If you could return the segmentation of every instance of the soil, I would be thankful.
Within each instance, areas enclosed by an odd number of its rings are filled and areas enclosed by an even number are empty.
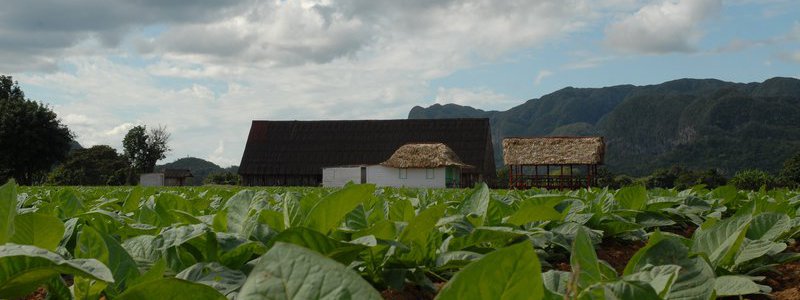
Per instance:
[[[770,295],[777,300],[795,300],[800,299],[800,261],[795,261],[775,267],[776,270],[762,275],[767,277],[763,283],[772,287],[773,291]],[[791,243],[785,252],[798,252],[800,249],[800,244],[796,243]]]
[[[691,238],[693,234],[697,228],[697,226],[693,224],[689,224],[691,225],[676,225],[669,227],[661,227],[661,230],[664,231],[669,232],[680,235],[687,238]]]
[[[608,239],[603,241],[600,245],[596,246],[598,258],[607,262],[616,270],[618,274],[622,274],[626,265],[634,254],[641,248],[645,246],[645,243],[641,241],[624,241],[613,239]]]
[[[406,284],[403,288],[403,290],[398,290],[390,288],[381,292],[381,296],[385,299],[390,300],[429,300],[434,298],[438,292],[442,288],[445,283],[444,282],[440,283],[433,283],[437,289],[436,293],[424,290],[417,286],[410,284]]]

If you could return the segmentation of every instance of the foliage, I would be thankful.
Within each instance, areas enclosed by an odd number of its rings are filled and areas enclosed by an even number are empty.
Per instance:
[[[238,174],[231,172],[218,172],[216,173],[212,173],[207,176],[204,180],[204,184],[228,185],[240,185],[240,178]]]
[[[774,177],[770,174],[766,172],[759,170],[752,169],[748,170],[744,170],[737,173],[730,181],[730,183],[740,189],[749,190],[757,190],[763,187],[772,188],[776,186],[776,181]]]
[[[790,185],[796,186],[800,185],[800,152],[799,152],[784,162],[783,168],[780,173],[780,178],[786,181]]]
[[[23,184],[30,184],[41,180],[44,174],[56,163],[63,160],[69,151],[73,136],[67,127],[60,121],[55,113],[46,105],[26,98],[23,92],[10,76],[0,75],[0,182],[4,182],[10,178],[14,178]]]
[[[642,185],[615,189],[599,188],[570,191],[516,190],[490,190],[485,184],[472,189],[398,189],[352,184],[340,189],[288,187],[249,188],[222,186],[196,188],[88,187],[19,187],[13,181],[0,188],[0,298],[20,298],[43,286],[51,298],[78,299],[379,299],[386,288],[438,292],[437,299],[710,299],[716,296],[743,296],[770,293],[763,279],[774,266],[800,258],[787,244],[800,236],[800,190],[744,191],[732,187],[646,190]],[[635,240],[646,242],[621,269],[600,258],[607,240]],[[697,227],[694,235],[682,236],[669,232],[682,232],[685,227]],[[75,281],[68,284],[60,277],[69,273]]]
[[[146,126],[140,125],[130,129],[123,140],[124,155],[130,166],[128,182],[132,183],[136,181],[135,177],[142,173],[148,173],[153,172],[157,161],[166,157],[164,154],[170,150],[167,144],[170,136],[165,127],[158,127],[147,132]]]
[[[78,149],[71,152],[64,162],[57,166],[48,176],[47,183],[55,185],[86,185],[90,186],[107,185],[120,185],[125,184],[128,165],[124,157],[118,154],[115,149],[105,145],[99,145],[84,149]]]
[[[605,136],[607,143],[605,163],[613,172],[639,177],[654,173],[657,169],[679,164],[697,170],[717,168],[727,175],[749,168],[758,168],[777,173],[785,159],[797,153],[800,141],[800,80],[793,78],[772,78],[760,83],[733,83],[710,79],[681,79],[648,86],[623,85],[600,88],[567,88],[527,101],[505,111],[485,111],[457,105],[434,105],[427,108],[415,107],[409,113],[410,119],[467,117],[490,118],[496,165],[502,165],[502,138],[511,136],[590,135]]]

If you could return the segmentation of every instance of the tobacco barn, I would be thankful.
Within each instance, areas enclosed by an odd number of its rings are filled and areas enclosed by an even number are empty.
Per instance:
[[[509,188],[526,188],[535,187],[555,189],[574,189],[593,186],[597,184],[597,170],[599,165],[603,164],[605,149],[605,144],[602,137],[518,137],[503,139],[503,156],[504,164],[509,168]]]
[[[351,120],[329,121],[253,121],[239,169],[243,185],[256,186],[318,186],[322,184],[322,168],[341,166],[359,166],[378,165],[386,161],[402,146],[409,144],[440,143],[445,145],[455,153],[468,168],[461,170],[459,187],[470,187],[479,182],[493,183],[496,178],[489,119],[402,119],[398,120]]]

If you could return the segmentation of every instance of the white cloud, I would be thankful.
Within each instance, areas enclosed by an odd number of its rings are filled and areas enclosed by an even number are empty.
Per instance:
[[[484,88],[435,88],[430,82],[480,63],[490,63],[508,53],[545,45],[589,26],[591,22],[601,19],[595,10],[612,10],[616,6],[631,6],[636,0],[600,2],[585,0],[521,0],[501,1],[480,0],[396,1],[392,0],[284,1],[241,1],[228,5],[215,1],[200,1],[182,10],[179,5],[159,2],[150,6],[169,6],[163,11],[124,1],[75,0],[74,7],[94,7],[109,18],[81,21],[53,18],[42,31],[53,33],[64,31],[63,40],[52,40],[53,45],[41,45],[32,52],[44,62],[39,68],[58,66],[45,72],[23,66],[15,66],[31,72],[14,76],[22,83],[58,96],[53,107],[77,135],[78,141],[85,146],[107,144],[120,149],[122,137],[133,124],[165,125],[173,135],[167,160],[188,156],[205,157],[223,166],[240,161],[251,119],[359,119],[404,118],[413,105],[427,104],[431,89],[436,90],[436,101],[456,103],[490,109],[505,109],[519,103],[503,94]],[[0,46],[0,58],[16,57],[3,52],[28,55],[16,48]],[[64,28],[58,24],[85,24],[74,28]],[[24,6],[14,5],[14,11],[22,15]],[[129,18],[129,14],[142,14],[143,19]],[[6,25],[0,20],[0,36]]]
[[[536,85],[540,85],[543,79],[552,75],[553,75],[553,72],[549,70],[540,70],[534,80],[534,84]]]
[[[605,32],[606,36],[605,43],[608,47],[624,52],[654,54],[660,54],[674,52],[690,52],[695,51],[696,44],[702,37],[704,33],[700,25],[706,20],[713,16],[722,9],[722,0],[661,0],[650,4],[646,5],[634,13],[620,18],[606,27]]]

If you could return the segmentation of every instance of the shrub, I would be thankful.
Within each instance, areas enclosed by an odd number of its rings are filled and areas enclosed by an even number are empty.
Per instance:
[[[731,184],[735,186],[739,189],[752,190],[757,190],[764,186],[767,188],[774,188],[776,185],[776,179],[770,174],[766,172],[760,170],[752,169],[739,171],[730,181]]]
[[[797,154],[785,161],[782,169],[780,172],[780,177],[783,182],[787,185],[793,186],[797,186],[800,182],[800,153]]]
[[[231,172],[219,172],[213,173],[208,175],[204,180],[204,184],[232,185],[237,185],[240,183],[240,179],[239,175]]]

